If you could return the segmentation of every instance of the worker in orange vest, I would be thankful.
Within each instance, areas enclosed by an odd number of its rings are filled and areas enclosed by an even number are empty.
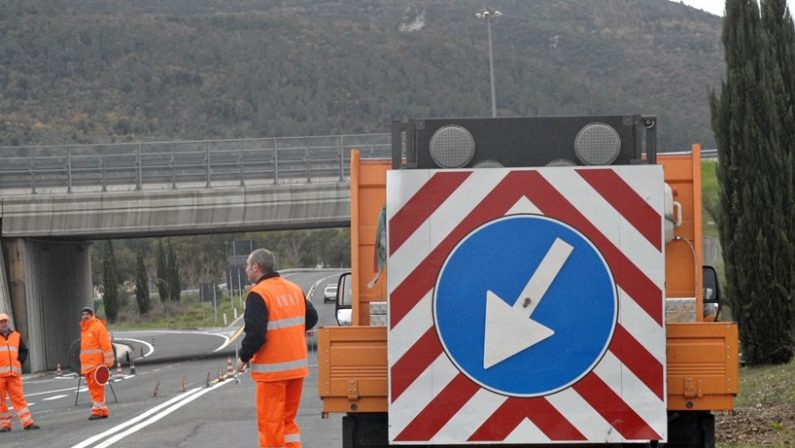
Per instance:
[[[36,430],[40,428],[34,421],[24,396],[23,381],[21,376],[22,366],[27,357],[28,351],[21,338],[20,334],[9,327],[9,315],[0,312],[0,433],[11,431],[12,424],[11,414],[6,403],[6,395],[10,396],[11,402],[14,410],[25,430]]]
[[[248,256],[246,271],[249,281],[254,284],[247,297],[244,316],[245,326],[245,336],[242,342],[238,370],[243,371],[250,366],[252,379],[256,382],[256,409],[260,447],[278,447],[301,448],[300,431],[296,419],[301,398],[304,379],[308,374],[306,331],[314,326],[318,319],[317,311],[305,297],[299,286],[281,277],[275,270],[275,258],[269,250],[257,249]]]
[[[80,352],[81,374],[85,376],[86,381],[93,404],[89,420],[103,419],[109,417],[109,411],[105,401],[105,385],[97,383],[94,373],[96,369],[102,366],[112,367],[114,362],[114,355],[110,337],[104,322],[96,317],[92,308],[86,307],[81,310],[81,339]]]

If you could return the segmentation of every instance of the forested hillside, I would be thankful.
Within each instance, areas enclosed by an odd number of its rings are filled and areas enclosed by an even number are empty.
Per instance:
[[[473,15],[485,5],[481,1],[407,0],[284,1],[270,0],[0,0],[0,145],[163,139],[189,139],[388,132],[390,120],[409,117],[488,116],[490,107],[486,24]],[[496,0],[488,3],[505,14],[494,24],[494,57],[498,111],[501,116],[632,113],[657,114],[660,118],[660,145],[663,150],[682,150],[695,141],[714,148],[707,101],[707,87],[718,87],[723,70],[719,17],[666,0]]]

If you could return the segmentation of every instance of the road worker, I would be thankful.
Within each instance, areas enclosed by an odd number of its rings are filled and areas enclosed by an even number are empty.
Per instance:
[[[299,286],[281,277],[275,270],[275,258],[269,250],[257,249],[248,256],[246,269],[247,277],[254,284],[247,297],[244,316],[245,326],[245,336],[242,342],[238,370],[243,372],[247,365],[251,370],[251,375],[256,384],[256,410],[260,447],[278,447],[301,448],[300,431],[296,420],[301,398],[304,379],[308,374],[306,331],[314,326],[318,319],[317,311],[305,297]]]
[[[28,351],[21,338],[20,334],[9,327],[9,315],[0,312],[0,433],[11,431],[12,425],[11,413],[6,403],[6,396],[9,396],[15,413],[22,424],[25,430],[36,430],[40,428],[34,421],[24,395],[22,373],[22,365],[27,358]]]
[[[112,367],[114,362],[114,355],[110,337],[104,322],[96,317],[92,308],[86,307],[81,310],[81,337],[80,352],[81,374],[85,376],[86,381],[93,404],[89,420],[103,419],[109,417],[109,411],[105,401],[105,385],[97,383],[94,373],[96,369],[102,366]]]

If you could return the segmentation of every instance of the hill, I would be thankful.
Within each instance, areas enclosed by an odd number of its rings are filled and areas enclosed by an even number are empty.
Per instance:
[[[0,1],[0,145],[156,139],[194,139],[374,132],[388,132],[390,120],[410,117],[487,116],[490,112],[488,53],[485,24],[473,14],[484,6],[479,1],[403,0],[280,1],[274,0],[47,0],[31,2]],[[660,116],[660,148],[679,151],[695,141],[714,148],[707,99],[707,87],[718,87],[724,70],[720,37],[721,18],[666,0],[546,0],[542,1],[496,0],[490,3],[504,14],[493,26],[495,75],[499,116],[641,113]]]

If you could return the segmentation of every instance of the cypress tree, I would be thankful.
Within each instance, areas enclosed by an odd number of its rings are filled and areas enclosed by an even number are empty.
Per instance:
[[[167,260],[169,296],[172,301],[179,302],[181,297],[181,284],[179,274],[179,265],[177,256],[175,250],[174,250],[170,240],[168,242]]]
[[[789,184],[788,195],[788,202],[783,211],[785,215],[786,241],[789,246],[789,254],[795,253],[795,94],[795,27],[786,0],[766,0],[761,2],[762,10],[762,20],[768,35],[768,56],[778,65],[775,74],[776,108],[780,118],[780,138],[783,161],[786,169],[778,175],[786,176]],[[795,319],[795,259],[789,259],[791,268],[789,279],[788,294],[791,299],[793,310],[793,319]],[[795,321],[792,328],[795,329]]]
[[[156,264],[157,282],[156,282],[160,303],[165,305],[169,300],[168,274],[167,261],[165,250],[162,240],[158,240],[158,247]]]
[[[118,317],[119,306],[118,285],[118,275],[115,257],[111,240],[106,240],[103,255],[103,280],[104,286],[103,303],[107,320],[112,323],[116,321]]]
[[[787,192],[792,186],[784,173],[788,166],[782,156],[780,115],[776,105],[778,64],[765,49],[770,37],[763,28],[759,8],[755,0],[727,0],[722,34],[726,64],[726,78],[722,83],[720,95],[710,91],[712,123],[719,152],[718,176],[721,207],[719,226],[726,272],[726,294],[739,327],[744,359],[749,365],[787,362],[792,356],[792,338],[790,330],[792,311],[787,282],[792,271],[791,262],[792,254],[787,241]]]
[[[136,298],[140,315],[145,315],[149,312],[151,304],[150,303],[148,280],[144,262],[144,258],[142,250],[138,249],[136,256],[137,260],[136,279]]]

